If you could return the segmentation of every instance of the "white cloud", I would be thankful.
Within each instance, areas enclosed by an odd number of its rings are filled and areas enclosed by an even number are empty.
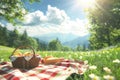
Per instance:
[[[21,33],[25,32],[23,31],[26,30],[30,28],[19,26],[14,26],[10,23],[7,23],[6,25],[7,29],[13,31],[15,28]]]
[[[15,27],[10,23],[7,23],[6,26],[8,30],[14,30]]]
[[[66,14],[65,11],[61,10],[59,10],[59,9],[55,7],[50,7],[52,6],[48,5],[48,10],[46,16],[48,17],[48,21],[51,23],[58,24],[60,24],[66,20],[70,19],[69,18]]]
[[[62,30],[60,31],[63,33],[70,33],[81,36],[87,34],[88,34],[87,26],[86,26],[84,21],[86,20],[75,19],[77,20],[74,21],[70,20],[67,22],[65,22],[58,28]]]
[[[60,33],[70,33],[81,36],[86,34],[88,33],[86,25],[85,25],[87,20],[79,20],[81,19],[71,20],[70,18],[65,12],[64,10],[61,10],[55,7],[53,7],[49,5],[48,6],[48,10],[47,10],[45,15],[42,11],[38,11],[40,10],[34,12],[28,13],[25,17],[25,22],[24,20],[23,24],[21,28],[17,28],[23,32],[25,28],[26,29],[28,33],[28,35],[32,36],[43,35],[41,34],[55,33],[59,32]],[[9,26],[11,26],[10,23]]]

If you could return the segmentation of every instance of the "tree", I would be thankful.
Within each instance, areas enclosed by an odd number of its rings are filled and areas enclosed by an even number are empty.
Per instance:
[[[28,37],[28,44],[26,45],[31,46],[35,49],[39,48],[38,47],[37,40],[31,37]]]
[[[22,41],[21,45],[23,45],[28,46],[30,42],[29,43],[27,31],[25,30],[21,37],[21,43]]]
[[[7,30],[7,28],[5,27],[0,26],[0,45],[2,45],[12,47],[26,46],[31,46],[35,49],[37,49],[39,44],[38,44],[36,39],[33,38],[28,36],[26,31],[26,29],[22,35],[20,34],[19,33],[17,29],[16,28],[12,31]]]
[[[76,48],[76,51],[82,51],[83,49],[83,47],[82,47],[78,44]]]
[[[120,6],[120,0],[96,0],[96,7],[94,8],[89,8],[87,9],[88,15],[91,25],[92,26],[90,30],[91,32],[90,43],[91,49],[98,49],[109,46],[118,44],[120,41],[120,18],[119,20],[120,16],[120,10],[119,12]]]
[[[27,9],[26,11],[24,3],[27,1],[32,3],[33,2],[37,1],[37,2],[41,0],[1,0],[0,3],[0,19],[3,19],[9,22],[14,24],[18,22],[16,21],[23,20],[23,16],[27,13]]]
[[[6,27],[2,27],[0,24],[0,45],[4,45],[7,46],[8,44],[8,39],[9,33]]]
[[[9,35],[8,39],[9,37],[8,43],[9,41],[9,45],[8,46],[12,47],[16,47],[20,44],[18,42],[20,37],[19,34],[18,30],[16,28],[12,31],[10,31]]]
[[[35,38],[37,42],[38,46],[38,49],[36,49],[42,51],[47,50],[48,46],[47,43],[46,43],[43,41],[41,41],[37,38]]]
[[[52,40],[51,43],[50,41],[48,45],[49,49],[49,50],[53,50],[58,51],[62,50],[62,46],[61,42],[57,39],[56,40]]]
[[[72,51],[72,49],[71,48],[67,46],[63,46],[62,49],[62,51]]]

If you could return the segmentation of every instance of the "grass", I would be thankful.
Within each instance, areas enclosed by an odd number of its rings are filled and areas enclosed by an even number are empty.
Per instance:
[[[40,51],[36,52],[39,54],[43,57],[48,56],[63,57],[67,59],[75,59],[79,60],[88,61],[89,67],[89,69],[85,72],[84,76],[85,80],[90,80],[90,77],[93,80],[119,80],[120,78],[119,73],[120,75],[120,47],[118,47],[114,48],[107,49],[96,51],[80,52],[74,52],[70,51],[66,52],[58,51]],[[0,53],[1,57],[0,58],[4,59],[5,61],[9,61],[9,58],[8,58],[11,54],[14,49],[15,48],[3,47],[5,46],[0,46]]]
[[[5,61],[9,61],[9,57],[12,53],[14,49],[14,48],[7,47],[3,46],[0,46],[0,61],[1,59]]]

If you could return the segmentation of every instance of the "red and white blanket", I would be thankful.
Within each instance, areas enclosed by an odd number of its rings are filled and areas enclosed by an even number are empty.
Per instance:
[[[73,73],[83,74],[87,68],[87,65],[82,61],[77,61],[67,60],[63,60],[63,61],[57,64],[53,65],[45,65],[40,63],[39,66],[29,70],[21,69],[14,68],[12,67],[10,62],[4,63],[0,63],[0,80],[64,80],[68,77]]]

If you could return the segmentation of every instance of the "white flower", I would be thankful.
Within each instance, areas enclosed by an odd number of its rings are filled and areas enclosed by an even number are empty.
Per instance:
[[[99,78],[98,76],[94,74],[90,74],[89,77],[93,80],[100,80],[100,76]]]
[[[5,59],[0,59],[0,62],[3,62],[4,60]]]
[[[84,64],[88,64],[88,61],[86,60],[85,59]]]
[[[112,73],[110,69],[107,67],[105,67],[102,69],[108,73]]]
[[[79,59],[82,59],[82,56],[80,56]]]
[[[98,67],[94,65],[88,67],[90,68],[88,69],[93,70],[97,68]]]
[[[114,61],[113,59],[113,63],[120,63],[120,60],[119,59],[115,59]]]
[[[102,77],[105,79],[108,80],[115,80],[115,77],[108,75],[106,75]]]

